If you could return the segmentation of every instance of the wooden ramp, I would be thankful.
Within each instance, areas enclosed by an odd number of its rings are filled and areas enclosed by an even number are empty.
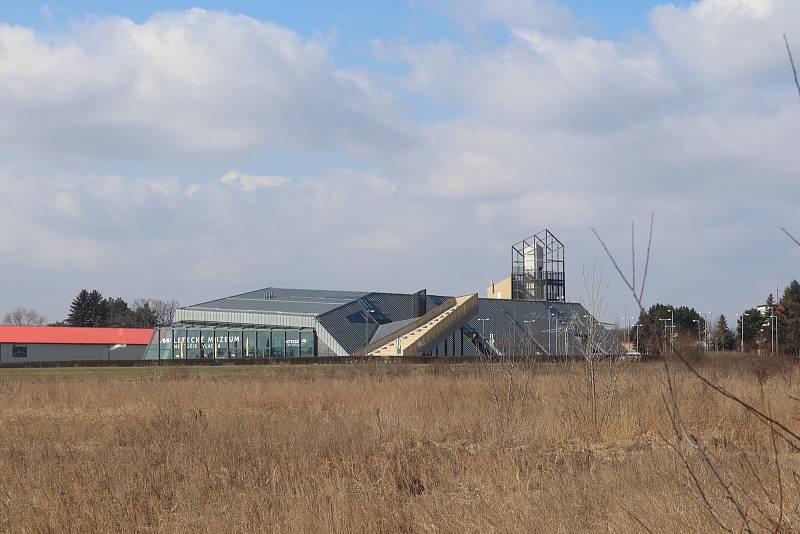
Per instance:
[[[425,350],[439,340],[443,338],[453,329],[464,323],[469,314],[476,310],[478,305],[478,294],[472,294],[450,299],[424,316],[402,329],[372,343],[365,348],[364,352],[370,356],[386,357],[405,356],[416,356],[424,354]]]

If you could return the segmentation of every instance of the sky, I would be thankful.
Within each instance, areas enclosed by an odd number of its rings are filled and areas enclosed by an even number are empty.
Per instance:
[[[757,304],[796,277],[800,250],[780,230],[781,225],[800,234],[797,212],[800,162],[794,151],[800,128],[800,105],[781,34],[800,47],[800,2],[784,0],[701,0],[694,2],[551,0],[416,0],[385,2],[155,2],[62,1],[44,4],[0,1],[0,228],[0,313],[19,305],[36,308],[52,321],[63,319],[71,298],[83,288],[97,288],[107,296],[171,298],[190,304],[267,286],[463,294],[481,291],[509,273],[510,245],[547,227],[566,244],[568,300],[581,301],[612,323],[634,313],[634,303],[590,229],[597,228],[628,275],[631,270],[631,227],[635,228],[637,276],[641,281],[650,215],[655,214],[653,246],[644,299],[732,315]]]

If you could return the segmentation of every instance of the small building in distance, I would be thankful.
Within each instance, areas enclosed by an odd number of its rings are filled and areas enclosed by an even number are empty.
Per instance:
[[[48,327],[36,326],[0,326],[0,365],[48,362],[79,361],[131,361],[144,359],[145,350],[152,337],[153,329]]]

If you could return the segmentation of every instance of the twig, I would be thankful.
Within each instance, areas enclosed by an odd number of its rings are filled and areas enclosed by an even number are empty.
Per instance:
[[[622,507],[623,511],[627,513],[639,526],[647,532],[651,534],[654,532],[635,515],[627,509],[628,508]]]
[[[793,242],[799,246],[800,246],[800,241],[796,238],[789,232],[783,227],[780,227],[780,228]]]
[[[790,46],[786,35],[784,32],[783,36],[785,43],[790,62],[794,77],[795,84],[798,90],[798,95],[800,95],[800,81],[798,80],[798,76]]]
[[[649,265],[651,249],[653,235],[654,221],[654,213],[651,213],[651,219],[649,233],[648,245],[647,249],[645,267],[643,275],[642,284],[639,294],[639,301],[643,298],[647,276],[649,269]]]
[[[631,221],[631,251],[632,273],[632,286],[636,288],[636,272],[635,239],[635,226],[634,221]]]
[[[607,254],[611,260],[615,268],[623,281],[631,291],[640,308],[643,308],[641,301],[638,296],[634,287],[628,280],[622,271],[617,263],[615,258],[610,252],[607,246],[595,228],[591,227],[591,230],[599,241]]]

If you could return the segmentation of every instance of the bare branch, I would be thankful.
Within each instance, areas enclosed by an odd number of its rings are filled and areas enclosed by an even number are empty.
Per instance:
[[[643,275],[642,284],[639,294],[639,302],[643,298],[647,276],[649,268],[650,255],[653,235],[654,221],[654,213],[651,213],[651,218],[647,251],[646,256],[645,267]]]
[[[632,272],[632,286],[636,288],[636,262],[635,257],[636,259],[635,252],[635,226],[634,221],[631,221],[631,250]]]
[[[601,244],[606,253],[611,260],[615,268],[623,281],[627,286],[630,290],[634,298],[637,302],[640,308],[643,307],[634,287],[628,280],[617,263],[615,257],[612,255],[607,246],[599,234],[594,227],[591,227],[591,231],[593,232],[595,236]]]
[[[800,95],[800,81],[798,80],[798,76],[790,46],[785,32],[783,35],[786,47],[790,62],[794,77],[795,84],[797,88],[799,97]]]
[[[800,246],[800,241],[796,238],[789,232],[784,227],[780,227],[780,228],[793,242],[799,246]]]

